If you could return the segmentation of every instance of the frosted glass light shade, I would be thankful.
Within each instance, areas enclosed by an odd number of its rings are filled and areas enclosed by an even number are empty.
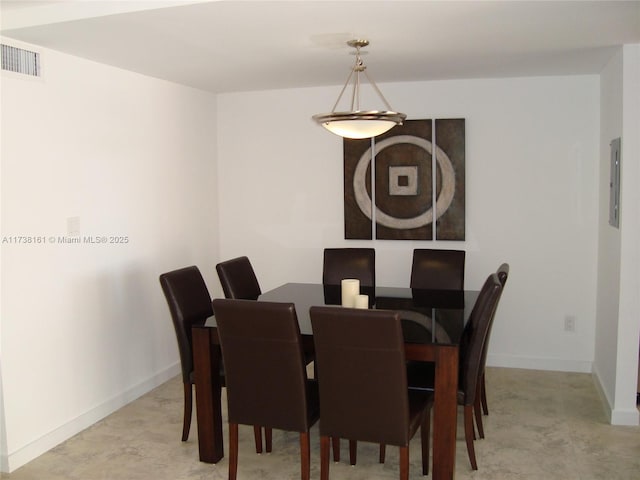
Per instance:
[[[361,139],[374,137],[386,132],[398,124],[402,124],[407,115],[395,112],[383,111],[355,111],[353,112],[336,112],[314,115],[313,119],[332,133],[342,137],[354,139]]]

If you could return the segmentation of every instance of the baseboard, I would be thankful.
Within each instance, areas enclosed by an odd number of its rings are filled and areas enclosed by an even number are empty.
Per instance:
[[[533,370],[561,371],[566,372],[591,373],[593,366],[591,361],[568,360],[562,359],[534,357],[530,357],[506,355],[495,355],[489,354],[487,357],[487,365],[495,367],[518,368]]]
[[[594,384],[599,395],[607,418],[611,425],[632,426],[636,426],[640,424],[640,413],[637,407],[633,407],[628,409],[614,409],[611,401],[604,388],[603,388],[597,368],[594,368],[594,372],[593,376],[594,380]]]
[[[140,383],[108,399],[101,404],[47,434],[17,450],[0,457],[0,473],[10,473],[85,429],[172,378],[181,373],[179,361],[171,366]]]
[[[626,409],[628,410],[617,409],[611,412],[611,419],[610,423],[613,425],[626,426],[636,426],[640,425],[640,413],[637,408]]]
[[[594,365],[593,379],[596,390],[600,398],[607,420],[611,423],[613,409],[612,404],[602,384],[599,373],[596,367]]]

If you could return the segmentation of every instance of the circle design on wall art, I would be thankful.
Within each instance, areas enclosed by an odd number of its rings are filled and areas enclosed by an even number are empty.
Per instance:
[[[442,187],[436,202],[436,219],[441,217],[451,205],[455,192],[455,172],[449,156],[437,145],[435,145],[435,157],[442,174]],[[360,158],[354,172],[353,185],[355,199],[361,211],[367,218],[372,219],[372,201],[366,189],[366,170],[372,159],[372,149],[370,146]],[[376,222],[384,226],[395,229],[415,229],[430,224],[433,218],[433,206],[417,216],[406,218],[399,218],[386,214],[376,207]],[[433,144],[428,140],[411,135],[399,135],[374,143],[378,152],[390,146],[400,144],[412,144],[432,154]]]

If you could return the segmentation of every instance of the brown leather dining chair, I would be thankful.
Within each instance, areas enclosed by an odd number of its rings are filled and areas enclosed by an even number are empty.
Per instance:
[[[480,383],[480,394],[477,403],[481,404],[482,412],[486,415],[488,415],[488,406],[486,392],[486,383],[484,367],[486,366],[486,358],[491,330],[489,334],[485,344],[482,363],[483,367]],[[508,263],[504,263],[499,266],[496,272],[503,288],[503,290],[508,278],[510,268]],[[484,438],[484,434],[480,414],[480,405],[476,405],[475,410],[480,438]]]
[[[262,293],[257,277],[248,257],[243,256],[217,263],[216,268],[225,298],[234,299],[257,300]],[[313,362],[314,358],[313,348],[307,348],[305,345],[305,360],[306,364]]]
[[[502,291],[502,286],[498,278],[497,274],[493,273],[487,278],[473,307],[470,317],[465,326],[460,343],[460,369],[457,401],[463,408],[465,440],[470,461],[473,470],[478,470],[473,441],[475,436],[474,425],[474,408],[479,390],[478,386],[483,368],[482,364],[484,347],[488,336]],[[410,389],[425,392],[434,392],[434,370],[432,364],[415,362],[408,366],[408,381]]]
[[[429,467],[429,418],[427,414],[432,398],[419,392],[409,392],[407,385],[403,334],[399,315],[391,311],[312,306],[310,311],[316,354],[320,392],[320,408],[321,480],[328,480],[330,441],[335,438],[345,438],[351,441],[363,441],[400,446],[400,480],[408,480],[409,468],[409,441],[421,427],[423,474],[427,475]]]
[[[301,480],[308,480],[310,476],[310,445],[309,430],[319,417],[319,407],[317,383],[307,378],[299,326],[294,304],[231,299],[214,299],[213,305],[226,373],[229,431],[229,480],[235,480],[238,466],[238,444],[239,424],[266,428],[266,451],[271,452],[272,429],[299,432],[301,453]]]
[[[181,363],[184,394],[184,406],[182,440],[187,441],[189,436],[192,414],[194,375],[192,340],[192,326],[204,324],[207,318],[213,315],[213,311],[209,292],[200,271],[197,266],[189,266],[161,274],[159,280],[169,308],[176,334]],[[255,435],[256,453],[262,453],[261,431],[256,428]],[[220,372],[221,385],[225,385],[224,365],[222,362]]]
[[[340,285],[342,279],[349,278],[359,279],[361,286],[375,287],[375,249],[371,248],[325,248],[323,259],[323,276],[322,281],[323,285]]]
[[[218,274],[225,298],[238,299],[257,300],[261,293],[261,289],[253,268],[247,256],[239,257],[224,261],[216,265],[216,270]]]
[[[210,295],[200,271],[197,266],[190,266],[161,274],[159,280],[170,311],[177,339],[180,358],[184,391],[184,407],[182,441],[186,441],[189,436],[192,413],[192,385],[194,385],[191,326],[204,324],[207,318],[213,315]]]
[[[465,259],[465,251],[459,250],[419,249],[414,249],[413,256],[410,283],[410,287],[417,289],[456,290],[464,290]]]
[[[354,278],[359,280],[361,287],[370,287],[375,290],[375,248],[325,248],[323,254],[323,262],[322,281],[323,285],[333,285],[337,286],[341,285],[341,280],[347,278]],[[333,441],[335,462],[340,460],[340,438],[334,438]],[[356,442],[352,441],[350,444],[351,460],[352,465],[355,465],[355,452],[357,448]]]

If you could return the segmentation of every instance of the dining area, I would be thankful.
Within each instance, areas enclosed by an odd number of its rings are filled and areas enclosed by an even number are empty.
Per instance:
[[[376,278],[376,251],[372,248],[324,248],[317,283],[289,282],[263,292],[250,260],[245,255],[217,263],[216,270],[225,298],[211,298],[197,265],[160,274],[160,282],[172,316],[181,357],[184,394],[183,441],[189,439],[192,411],[195,404],[199,461],[209,464],[229,459],[228,479],[243,478],[236,473],[249,452],[238,449],[238,439],[253,429],[253,454],[272,451],[273,429],[300,433],[300,479],[310,479],[310,431],[319,429],[320,478],[330,479],[330,462],[346,461],[354,467],[374,460],[358,456],[358,445],[375,444],[378,448],[377,462],[385,465],[386,453],[399,448],[398,468],[400,480],[429,474],[436,479],[455,479],[456,439],[460,406],[469,466],[474,470],[482,467],[475,454],[474,443],[485,437],[482,418],[489,413],[485,369],[492,324],[510,271],[507,262],[495,266],[478,290],[465,289],[465,254],[463,250],[414,249],[406,287],[388,287]],[[409,443],[420,444],[422,470],[409,469]],[[228,414],[228,427],[222,421]],[[228,439],[222,434],[228,428]]]
[[[466,250],[464,289],[479,291],[489,274],[506,260],[514,271],[494,317],[484,376],[489,415],[482,415],[484,435],[473,442],[478,470],[472,469],[464,433],[464,405],[457,405],[454,478],[560,479],[633,478],[625,467],[636,466],[637,446],[617,425],[637,426],[638,314],[638,205],[636,188],[638,148],[638,18],[631,2],[558,2],[520,8],[501,5],[516,17],[498,24],[494,4],[472,11],[459,3],[460,15],[407,14],[407,10],[439,8],[451,2],[374,2],[365,9],[339,2],[300,2],[278,9],[265,2],[247,9],[243,2],[207,2],[171,9],[107,13],[99,9],[108,3],[117,11],[123,2],[73,2],[2,2],[3,44],[40,55],[43,78],[4,71],[2,112],[3,236],[9,239],[36,238],[41,242],[3,244],[0,391],[0,476],[19,479],[169,478],[173,480],[226,478],[230,467],[226,385],[210,404],[221,408],[223,457],[215,463],[200,462],[197,387],[185,388],[183,363],[158,275],[185,267],[198,266],[212,299],[226,297],[214,266],[228,259],[248,256],[264,294],[290,283],[322,283],[323,250],[327,247],[376,247],[376,286],[410,288],[411,255],[416,247]],[[368,144],[349,156],[361,198],[385,224],[372,240],[345,238],[346,174],[344,143],[311,120],[313,115],[330,110],[353,57],[344,42],[361,36],[372,41],[364,60],[395,111],[407,113],[406,123],[431,119],[434,130],[420,137],[442,147],[451,162],[433,150],[430,162],[389,163],[358,169]],[[430,182],[436,195],[423,208],[442,206],[436,194],[451,183],[459,145],[441,126],[446,119],[464,119],[465,239],[389,239],[389,225],[413,216],[394,204],[426,192],[412,167],[439,163],[447,174]],[[238,478],[298,478],[301,468],[299,434],[274,430],[272,454],[255,455],[255,434],[240,426]],[[329,478],[374,480],[399,477],[398,446],[387,444],[384,465],[379,463],[380,443],[357,440],[356,466],[350,465],[347,437],[341,439],[341,462],[330,464]],[[207,78],[167,60],[171,45],[176,58],[209,68],[232,88],[220,90],[201,89],[135,69],[144,60],[159,61],[162,71]],[[407,378],[425,379],[425,395],[433,394],[429,475],[438,470],[438,401],[436,363],[407,359]],[[619,138],[623,165],[620,226],[609,225],[611,143]],[[447,329],[401,307],[403,332],[446,339],[461,329],[455,320]],[[432,54],[453,66],[484,68],[480,76],[409,77],[418,66],[437,76]],[[447,55],[451,32],[472,21],[471,41],[463,50],[477,61],[463,62]],[[310,429],[311,478],[320,478],[320,416]],[[409,441],[410,478],[422,472],[420,435]],[[200,51],[187,38],[196,31],[218,36]],[[597,57],[597,68],[584,65],[586,50],[565,47],[571,39]],[[503,54],[514,39],[528,42],[528,53]],[[127,243],[64,243],[79,238],[129,239]],[[187,394],[192,415],[186,442],[182,442]],[[517,76],[499,68],[491,58],[524,68]],[[481,32],[499,48],[493,52],[476,43]],[[536,62],[552,44],[550,71]],[[229,59],[258,70],[227,69]],[[309,379],[316,379],[316,358],[306,365]],[[381,158],[394,152],[395,146],[379,143]],[[407,145],[421,154],[430,144],[422,141]],[[610,33],[594,44],[594,26]],[[435,41],[425,22],[444,33]],[[378,216],[377,207],[384,204],[391,219]],[[549,18],[555,19],[556,35],[549,35]],[[297,54],[274,62],[276,52]],[[331,32],[346,32],[327,46]],[[307,74],[312,82],[300,81],[295,72]],[[355,204],[348,212],[363,220]],[[116,64],[100,55],[113,52]],[[407,42],[408,32],[421,38]]]

